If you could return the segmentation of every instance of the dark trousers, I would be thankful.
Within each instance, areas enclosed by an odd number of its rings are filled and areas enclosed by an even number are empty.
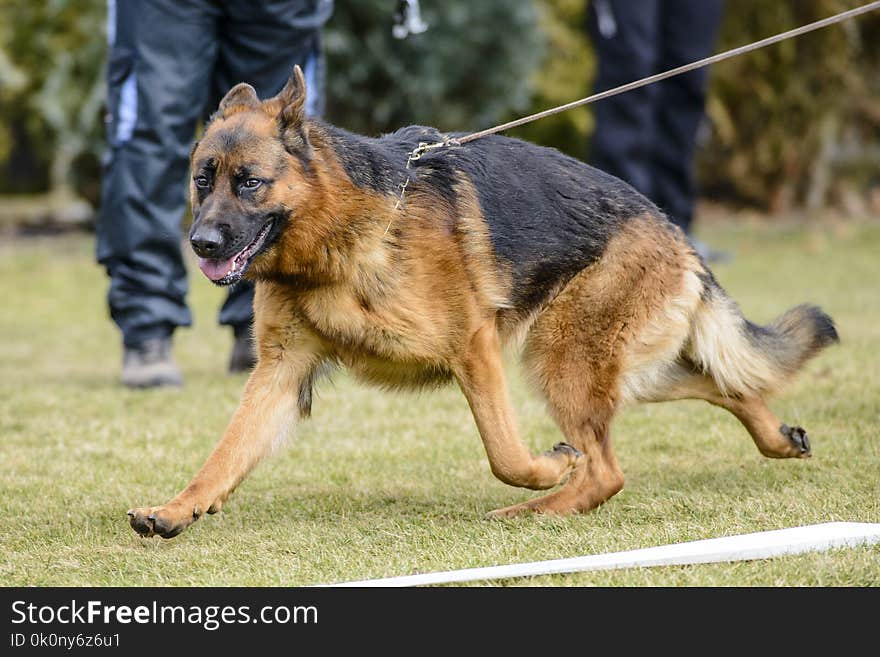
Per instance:
[[[628,182],[653,201],[677,224],[689,233],[693,214],[695,187],[693,162],[698,128],[704,115],[708,70],[703,68],[598,102],[595,106],[595,130],[591,150],[591,162],[596,166]],[[723,9],[723,0],[594,0],[591,4],[589,28],[598,56],[597,92],[611,88],[709,56],[712,52]]]
[[[108,89],[107,134],[109,146],[104,167],[101,205],[97,227],[97,258],[106,268],[111,280],[108,297],[110,314],[120,328],[127,347],[148,339],[170,335],[177,326],[189,326],[193,320],[186,304],[187,279],[181,247],[183,214],[187,203],[188,159],[198,122],[215,109],[222,95],[237,82],[250,82],[262,98],[280,91],[296,63],[303,67],[308,84],[307,112],[321,113],[323,65],[320,55],[320,29],[332,11],[332,0],[280,0],[275,2],[198,0],[110,0],[107,31],[111,41],[107,73]],[[232,288],[220,312],[220,323],[233,326],[237,333],[247,330],[252,320],[253,286],[246,282]]]

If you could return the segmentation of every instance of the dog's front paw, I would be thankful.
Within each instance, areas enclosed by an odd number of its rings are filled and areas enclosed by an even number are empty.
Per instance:
[[[811,447],[807,433],[804,429],[798,426],[794,427],[790,427],[783,423],[780,427],[780,432],[790,441],[794,448],[798,451],[801,458],[807,458],[811,456]]]
[[[153,507],[143,507],[131,509],[127,512],[130,526],[139,534],[144,537],[150,537],[156,535],[168,539],[178,535],[199,518],[202,514],[200,507],[189,504],[177,503],[173,502],[163,506]]]

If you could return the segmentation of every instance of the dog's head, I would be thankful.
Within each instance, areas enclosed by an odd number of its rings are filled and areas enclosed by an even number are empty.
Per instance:
[[[297,199],[306,199],[309,191],[304,172],[308,169],[311,151],[304,122],[305,80],[298,65],[285,86],[277,96],[261,102],[252,86],[242,83],[232,88],[221,101],[202,138],[194,147],[191,156],[192,177],[191,194],[193,221],[189,236],[192,247],[199,258],[199,267],[210,280],[219,285],[228,285],[238,282],[247,270],[269,260],[281,235],[294,212]]]

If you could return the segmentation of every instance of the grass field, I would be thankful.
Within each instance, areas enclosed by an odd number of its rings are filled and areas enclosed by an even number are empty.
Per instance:
[[[232,337],[214,323],[223,292],[193,274],[190,294],[197,325],[176,335],[175,352],[187,380],[183,391],[131,392],[117,384],[122,350],[104,305],[106,277],[93,262],[93,242],[88,235],[5,241],[0,245],[0,483],[0,584],[9,585],[300,585],[574,556],[835,520],[880,522],[880,223],[846,223],[799,226],[740,222],[707,227],[701,237],[736,254],[734,262],[716,267],[717,277],[753,320],[765,322],[793,304],[808,300],[822,305],[838,322],[843,344],[822,354],[773,405],[785,422],[808,428],[815,453],[811,461],[763,459],[741,426],[728,414],[699,402],[633,407],[620,414],[612,432],[627,482],[625,490],[593,514],[571,518],[526,517],[508,521],[484,521],[483,512],[535,495],[497,482],[492,476],[465,401],[455,387],[423,394],[389,394],[358,385],[342,374],[319,389],[312,420],[302,424],[287,449],[258,468],[216,516],[207,516],[175,540],[139,539],[127,525],[125,512],[130,506],[164,503],[188,481],[219,437],[235,407],[245,378],[224,374]],[[729,586],[880,585],[880,546],[765,561],[554,576],[505,582],[518,585]],[[525,440],[538,451],[561,439],[540,404],[511,369],[512,390]]]

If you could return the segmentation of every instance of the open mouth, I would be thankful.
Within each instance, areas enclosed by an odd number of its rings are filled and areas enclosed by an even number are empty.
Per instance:
[[[198,258],[199,269],[216,285],[232,285],[240,280],[254,256],[259,252],[264,245],[273,225],[274,221],[269,221],[261,229],[253,241],[232,257],[224,260],[205,258]]]

